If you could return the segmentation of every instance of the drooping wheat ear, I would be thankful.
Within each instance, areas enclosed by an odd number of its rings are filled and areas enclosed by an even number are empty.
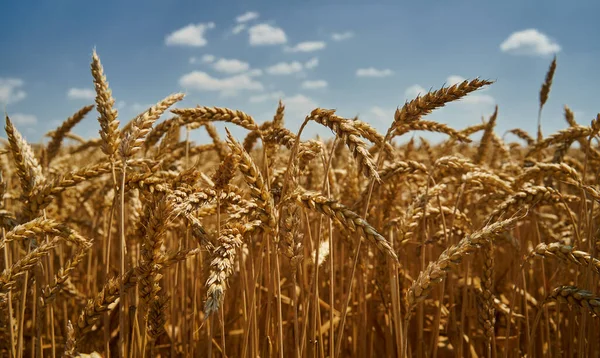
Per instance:
[[[263,139],[267,145],[276,144],[282,145],[291,150],[294,147],[296,139],[296,135],[287,128],[274,128],[274,127],[266,130],[263,135]],[[309,161],[313,159],[322,152],[322,147],[320,142],[313,140],[308,140],[300,143],[299,145],[298,156],[301,161]]]
[[[200,208],[216,198],[218,194],[213,189],[207,188],[192,193],[188,193],[184,191],[174,190],[169,191],[169,201],[173,202],[173,215],[177,215],[181,214],[186,215]]]
[[[526,142],[528,146],[531,146],[535,144],[535,140],[525,131],[519,128],[515,128],[508,131],[508,132],[513,134]]]
[[[65,263],[64,267],[61,267],[54,277],[54,281],[49,285],[42,289],[41,297],[43,306],[50,304],[55,301],[58,293],[62,290],[72,271],[76,269],[80,262],[81,263],[88,253],[88,247],[84,247],[79,249],[74,256]]]
[[[578,309],[582,308],[587,310],[592,316],[596,317],[600,316],[600,298],[591,292],[577,287],[578,286],[564,285],[555,288],[542,303],[542,305],[550,301],[557,301],[560,303],[567,303],[569,307]]]
[[[0,275],[0,294],[4,294],[8,291],[14,289],[17,281],[17,278],[26,273],[39,263],[44,256],[58,244],[58,238],[53,239],[42,243],[10,267],[2,271]]]
[[[495,127],[498,111],[498,105],[496,105],[494,113],[491,116],[484,131],[477,153],[474,160],[475,164],[480,164],[486,160],[489,149],[490,143],[492,139],[492,135]]]
[[[110,172],[111,168],[109,163],[102,163],[100,164],[84,167],[76,171],[72,172],[56,177],[50,182],[38,187],[38,189],[33,191],[29,198],[29,210],[35,215],[52,203],[53,199],[67,189],[89,180]]]
[[[347,145],[353,156],[358,161],[359,167],[366,177],[374,179],[380,183],[380,179],[376,169],[376,166],[365,144],[360,138],[360,132],[352,125],[352,121],[335,115],[335,110],[331,110],[316,108],[307,118],[307,120],[312,120],[329,128]]]
[[[120,291],[120,281],[122,281],[124,291],[126,291],[135,285],[136,279],[135,270],[131,269],[122,276],[109,279],[94,299],[90,299],[80,314],[78,320],[76,334],[78,344],[86,334],[92,331],[104,313],[113,309],[119,303]]]
[[[135,118],[131,123],[130,130],[126,132],[125,131],[121,133],[120,144],[120,153],[123,159],[127,159],[133,156],[142,149],[142,145],[144,144],[146,137],[151,130],[154,123],[167,109],[177,102],[181,101],[184,97],[184,93],[176,93],[168,96]]]
[[[541,110],[547,101],[552,85],[553,77],[555,73],[557,63],[556,62],[556,57],[555,55],[546,74],[545,80],[540,90],[539,98],[540,110]]]
[[[317,192],[309,192],[299,188],[291,195],[291,199],[295,201],[302,206],[324,214],[330,217],[341,224],[346,229],[352,232],[357,232],[366,238],[370,243],[375,245],[382,253],[391,257],[394,261],[398,261],[397,255],[387,240],[380,234],[366,221],[357,214],[336,200],[328,198]]]
[[[496,208],[490,215],[490,220],[494,221],[503,214],[513,210],[525,207],[530,208],[532,205],[550,203],[560,203],[569,198],[552,188],[541,186],[529,186],[511,196],[499,205]]]
[[[468,143],[472,142],[468,137],[464,136],[457,131],[442,123],[431,121],[426,121],[423,120],[419,121],[414,121],[403,124],[397,126],[393,136],[398,136],[402,135],[411,131],[424,131],[442,133],[462,142]]]
[[[594,160],[600,160],[600,152],[595,148],[589,145],[588,141],[586,140],[585,135],[577,138],[568,138],[563,141],[559,146],[555,154],[554,162],[559,163],[562,159],[566,153],[568,149],[574,140],[578,141],[582,149],[581,150],[588,153]],[[578,127],[573,111],[566,105],[564,107],[564,115],[565,119],[571,127]],[[600,113],[596,117],[592,122],[591,126],[592,130],[591,136],[597,135],[598,131]]]
[[[238,227],[223,229],[217,241],[217,244],[212,254],[212,260],[210,264],[210,272],[206,284],[208,288],[207,293],[207,299],[204,307],[205,315],[208,316],[217,311],[222,304],[225,291],[227,287],[227,280],[233,273],[236,257],[236,250],[242,245],[242,236]]]
[[[80,247],[88,247],[92,244],[78,233],[67,226],[54,220],[41,217],[39,217],[28,222],[14,227],[13,229],[7,232],[3,240],[0,240],[0,249],[4,247],[7,243],[14,241],[21,241],[21,240],[38,238],[44,235],[54,235],[59,237]]]
[[[400,238],[404,243],[414,238],[415,235],[419,233],[417,229],[424,219],[432,216],[438,216],[442,214],[447,217],[454,216],[453,229],[457,226],[470,227],[471,223],[467,216],[461,212],[445,206],[439,207],[428,205],[419,205],[415,206],[411,204],[411,207],[406,212],[404,216],[389,221],[388,225],[396,225],[400,222]],[[471,232],[469,230],[465,232]]]
[[[546,138],[541,141],[537,142],[529,151],[526,155],[526,158],[540,151],[553,145],[562,143],[568,141],[573,141],[590,136],[593,132],[591,127],[585,126],[574,126],[559,131]]]
[[[488,225],[476,232],[463,238],[459,243],[448,248],[443,252],[436,261],[430,262],[426,269],[422,271],[408,290],[406,296],[409,313],[413,310],[419,302],[424,301],[431,291],[435,284],[442,282],[447,276],[451,269],[459,264],[464,256],[473,252],[479,247],[491,241],[497,236],[513,227],[518,219],[517,216],[503,221],[498,221]]]
[[[108,83],[104,74],[103,67],[97,54],[95,48],[92,55],[91,71],[94,81],[96,93],[96,109],[100,115],[98,118],[101,128],[100,133],[102,140],[101,148],[105,154],[111,157],[115,154],[120,142],[119,131],[118,111],[114,107],[114,99]]]
[[[231,134],[227,129],[228,144],[233,153],[239,158],[239,169],[251,191],[252,198],[255,199],[260,208],[262,209],[263,213],[258,213],[259,217],[269,229],[275,229],[277,224],[275,218],[275,211],[273,198],[257,166],[249,155]]]
[[[243,141],[243,148],[249,153],[252,151],[259,138],[263,137],[264,141],[264,133],[272,128],[272,122],[264,122],[259,128],[259,130],[249,132]]]
[[[238,110],[233,110],[228,108],[199,106],[194,108],[172,109],[171,112],[180,116],[182,120],[182,124],[188,124],[198,122],[219,121],[223,121],[235,124],[251,131],[258,130],[259,128],[252,116]]]
[[[428,171],[427,167],[421,163],[416,161],[409,160],[405,161],[396,161],[391,164],[388,164],[379,171],[379,175],[382,181],[385,182],[396,176],[401,175],[416,173],[427,173]]]
[[[293,132],[286,128],[268,128],[263,134],[263,139],[265,143],[272,144],[277,144],[282,145],[289,149],[291,149],[295,146],[296,136]],[[302,142],[299,144],[302,145]]]
[[[239,157],[233,153],[228,153],[220,164],[217,170],[211,179],[214,183],[213,189],[218,191],[223,190],[227,187],[229,183],[236,173],[239,160]]]
[[[212,123],[208,122],[204,123],[203,124],[203,125],[208,133],[212,140],[218,155],[221,160],[223,160],[227,155],[228,154],[225,143],[222,142],[216,128]]]
[[[557,164],[553,163],[546,163],[538,162],[533,166],[528,168],[513,181],[513,188],[518,189],[522,188],[525,183],[540,176],[556,178],[558,176],[571,179],[581,184],[581,176],[574,168],[564,163]]]
[[[468,159],[464,157],[457,155],[439,157],[433,165],[432,174],[435,177],[443,176],[447,177],[452,175],[455,173],[464,173],[478,169],[482,170],[478,166],[474,164]]]
[[[594,258],[588,253],[583,251],[577,250],[571,246],[563,244],[559,242],[554,242],[549,244],[543,243],[538,244],[525,258],[525,261],[536,257],[551,258],[555,258],[567,263],[572,263],[582,267],[582,268],[589,267],[590,263],[596,273],[600,274],[600,260]]]
[[[385,152],[389,157],[393,158],[395,154],[395,149],[388,141],[384,142],[385,137],[369,124],[360,120],[356,118],[351,121],[352,125],[357,129],[361,136],[374,144],[379,147],[383,146]]]
[[[483,253],[483,262],[484,260],[482,279],[482,292],[480,305],[480,319],[482,323],[485,336],[487,340],[488,348],[491,344],[494,336],[495,318],[495,312],[493,288],[494,280],[494,273],[495,263],[494,261],[495,247],[494,243],[490,240],[482,247]]]
[[[418,97],[410,102],[406,102],[402,108],[396,110],[392,127],[395,128],[411,122],[419,120],[421,117],[430,113],[437,108],[443,107],[447,103],[457,100],[482,87],[493,83],[493,81],[475,79],[470,81],[466,80],[460,84],[456,84],[450,87],[445,87]]]
[[[492,188],[501,190],[506,193],[509,194],[513,193],[513,189],[511,186],[512,183],[506,181],[494,174],[480,171],[473,171],[462,175],[461,180],[464,183],[473,183],[484,187],[487,189]]]
[[[162,137],[166,133],[174,126],[181,127],[181,118],[178,116],[173,116],[159,123],[153,127],[146,137],[146,140],[144,144],[144,150],[146,151],[159,142]]]
[[[46,147],[46,162],[50,163],[57,154],[61,146],[63,140],[67,134],[77,124],[94,108],[94,105],[89,105],[83,107],[78,111],[66,120],[52,133],[50,141]]]
[[[487,127],[487,123],[480,123],[482,124],[478,124],[467,127],[460,131],[459,132],[462,136],[467,137],[468,137],[478,132],[483,130]]]
[[[35,156],[33,149],[25,140],[20,133],[14,126],[6,114],[6,124],[5,128],[11,151],[17,171],[23,193],[27,195],[38,186],[44,184],[45,180],[41,167]]]

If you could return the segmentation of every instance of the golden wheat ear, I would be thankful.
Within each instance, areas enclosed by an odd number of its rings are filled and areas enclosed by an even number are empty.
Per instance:
[[[6,131],[11,151],[17,171],[22,189],[25,195],[29,195],[33,190],[44,184],[46,180],[41,167],[36,157],[32,148],[25,140],[21,134],[12,123],[8,115],[5,116],[6,124],[5,129]]]
[[[100,133],[102,140],[102,150],[107,156],[112,157],[117,150],[120,142],[119,131],[118,111],[114,107],[115,101],[113,97],[101,63],[95,48],[92,55],[91,72],[93,77],[96,94],[96,107],[97,111],[100,115],[98,118],[101,128]]]
[[[94,107],[93,105],[88,105],[83,107],[70,117],[61,124],[57,129],[50,133],[51,140],[46,147],[46,163],[48,164],[55,158],[58,153],[62,144],[63,140],[67,135]]]

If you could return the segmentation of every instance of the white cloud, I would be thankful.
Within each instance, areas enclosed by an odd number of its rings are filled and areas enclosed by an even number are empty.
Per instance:
[[[299,62],[295,61],[289,63],[281,62],[267,68],[266,72],[272,75],[288,75],[302,71],[303,65]]]
[[[368,112],[369,116],[379,121],[388,121],[392,119],[393,118],[394,110],[387,110],[377,106],[373,106]]]
[[[446,81],[446,86],[450,86],[464,82],[466,79],[460,76],[456,75],[452,75],[448,77]]]
[[[21,125],[33,125],[37,123],[37,117],[34,115],[25,114],[21,113],[15,113],[11,115],[9,115],[10,120],[16,124]]]
[[[261,69],[253,69],[247,72],[246,71],[246,75],[253,77],[262,76],[263,72]]]
[[[17,102],[23,100],[26,96],[26,92],[19,88],[25,84],[21,79],[11,78],[0,78],[0,103],[5,105]]]
[[[350,31],[345,31],[347,32],[339,33],[333,33],[331,36],[331,38],[335,41],[341,41],[349,39],[353,37],[354,35],[354,33]]]
[[[129,107],[132,111],[136,112],[140,112],[145,111],[153,105],[149,104],[141,104],[137,102],[135,102]]]
[[[312,81],[308,80],[302,83],[301,87],[305,89],[318,89],[327,87],[328,85],[327,81],[321,80],[316,80]]]
[[[247,28],[245,24],[237,24],[232,30],[233,35],[238,34]]]
[[[125,108],[126,106],[126,102],[122,100],[116,103],[116,108],[120,110],[121,109]]]
[[[382,108],[377,106],[374,107],[373,106],[369,112],[378,118],[383,118],[391,116],[394,112],[393,111],[389,112]]]
[[[285,32],[280,28],[272,26],[268,24],[260,24],[252,26],[248,29],[250,45],[254,46],[267,45],[272,45],[283,44],[287,42],[287,38]]]
[[[276,101],[277,100],[284,97],[284,93],[281,91],[276,91],[278,92],[274,92],[260,95],[252,96],[249,97],[249,102],[253,103],[257,103],[264,102],[270,100]]]
[[[219,92],[223,96],[232,96],[241,90],[255,91],[263,90],[263,86],[261,82],[255,80],[247,74],[242,74],[224,78],[215,78],[204,72],[198,71],[194,71],[182,76],[179,80],[179,84],[187,89],[190,89],[202,91],[214,91]]]
[[[91,100],[95,98],[96,97],[96,93],[94,90],[86,88],[70,88],[67,93],[67,97],[70,99],[82,99]]]
[[[326,47],[326,43],[322,41],[308,41],[306,42],[302,42],[293,47],[286,47],[285,50],[287,52],[311,52],[323,49]]]
[[[429,91],[425,90],[421,85],[416,84],[409,87],[405,90],[405,96],[408,100],[412,100],[418,96],[422,96],[428,92]]]
[[[492,106],[496,104],[496,103],[495,99],[491,96],[486,94],[474,94],[472,93],[462,98],[457,102],[472,105],[479,105]]]
[[[226,59],[222,58],[213,63],[213,68],[217,71],[229,74],[239,73],[242,72],[247,71],[250,67],[248,63],[235,59]]]
[[[558,43],[536,29],[525,29],[527,30],[518,31],[513,33],[505,40],[501,43],[500,47],[501,51],[517,55],[542,56],[549,55],[561,51],[561,47]]]
[[[215,25],[212,21],[208,23],[190,24],[182,28],[177,30],[166,36],[165,40],[166,46],[183,46],[200,47],[205,46],[207,42],[204,36],[207,29],[211,29],[215,27]]]
[[[389,69],[384,69],[382,70],[371,67],[367,68],[359,69],[356,72],[356,76],[359,77],[387,77],[393,75],[393,71]]]
[[[250,11],[236,17],[236,21],[239,23],[241,23],[253,20],[258,18],[259,17],[259,13],[251,11]]]
[[[289,115],[293,118],[302,118],[309,114],[313,110],[318,107],[318,104],[312,99],[301,94],[297,94],[297,95],[289,97],[284,97],[283,101],[286,108],[286,116]]]
[[[211,62],[215,61],[215,56],[210,54],[207,54],[202,56],[202,62],[205,63],[213,63]]]
[[[198,60],[196,57],[192,56],[193,57],[190,57],[188,62],[191,64],[195,64],[199,61]]]
[[[319,65],[319,61],[317,57],[313,57],[305,63],[305,68],[308,69],[312,69]]]

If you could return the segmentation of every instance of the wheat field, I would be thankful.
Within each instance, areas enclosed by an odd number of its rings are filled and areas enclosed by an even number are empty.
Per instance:
[[[542,110],[550,94],[557,58],[551,63],[539,95],[538,131],[534,136],[518,128],[502,134],[494,131],[501,107],[477,125],[457,129],[426,119],[429,113],[494,83],[479,78],[431,91],[398,107],[384,135],[358,118],[342,118],[332,109],[317,108],[307,115],[298,132],[286,129],[285,104],[280,101],[272,118],[260,122],[240,110],[216,107],[170,108],[185,96],[172,93],[128,122],[120,119],[100,58],[92,52],[91,72],[96,93],[95,104],[83,107],[46,136],[45,144],[28,143],[6,114],[6,139],[0,155],[1,197],[0,351],[3,357],[495,357],[583,357],[600,355],[598,276],[599,221],[600,115],[588,124],[578,124],[571,109],[564,107],[565,129],[544,136]],[[71,130],[95,108],[98,114],[99,138],[85,140]],[[334,137],[327,140],[302,138],[302,130],[311,121],[328,128]],[[214,122],[247,130],[243,139],[215,129]],[[213,142],[199,144],[189,140],[190,131],[206,131]],[[418,132],[437,132],[447,136],[441,143],[429,143]]]

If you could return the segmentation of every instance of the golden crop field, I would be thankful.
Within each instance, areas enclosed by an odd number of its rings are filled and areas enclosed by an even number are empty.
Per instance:
[[[599,220],[600,117],[578,123],[569,107],[564,106],[565,130],[543,134],[543,108],[551,91],[557,58],[552,61],[539,93],[538,133],[532,135],[518,128],[503,134],[495,131],[499,107],[480,124],[460,129],[426,119],[429,113],[494,83],[479,78],[431,91],[398,107],[385,134],[357,118],[343,118],[331,109],[317,108],[307,115],[299,131],[286,129],[285,102],[280,101],[271,119],[260,122],[240,110],[216,107],[170,108],[185,96],[173,93],[131,120],[120,118],[100,59],[94,50],[90,65],[96,94],[95,103],[82,108],[47,135],[47,144],[27,143],[7,113],[1,163],[0,350],[3,357],[462,357],[521,357],[598,356],[600,352],[598,277]],[[99,137],[88,141],[70,132],[95,107],[98,113]],[[334,138],[323,140],[302,136],[303,127],[312,121],[329,129]],[[214,121],[248,130],[242,139],[216,129]],[[197,144],[188,139],[191,131],[207,131],[213,141]],[[443,133],[447,139],[433,144],[418,136],[422,131]]]

